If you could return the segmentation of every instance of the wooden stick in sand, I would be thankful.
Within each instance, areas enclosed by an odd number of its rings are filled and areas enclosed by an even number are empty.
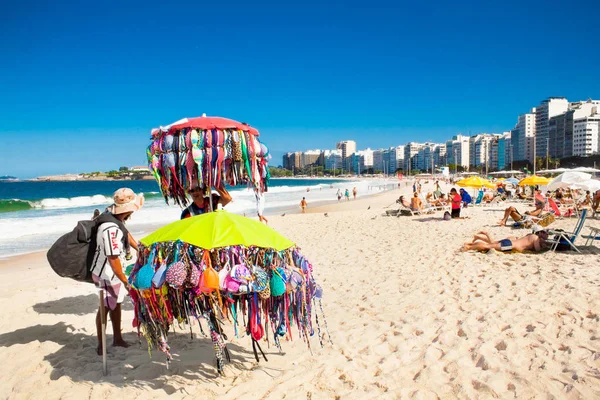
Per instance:
[[[105,310],[104,299],[104,289],[99,289],[100,309],[101,316],[102,332],[101,338],[102,350],[103,374],[105,377],[107,374],[107,368],[106,345],[106,328],[107,322]]]

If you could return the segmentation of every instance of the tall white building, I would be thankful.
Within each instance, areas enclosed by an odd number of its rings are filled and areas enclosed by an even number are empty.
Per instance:
[[[327,150],[323,151],[323,161],[325,169],[329,170],[340,169],[342,168],[342,149],[337,149],[335,150]]]
[[[373,167],[374,171],[383,171],[384,169],[384,154],[386,150],[384,149],[376,149],[378,150],[373,150]]]
[[[443,166],[447,164],[446,159],[447,155],[446,150],[446,144],[439,144],[435,146],[434,153],[434,164],[439,167],[439,166]]]
[[[554,158],[566,158],[574,155],[574,121],[593,115],[600,109],[600,101],[590,99],[586,101],[574,102],[569,104],[569,110],[562,114],[557,115],[551,118],[549,122],[549,145],[550,143],[549,155]],[[581,147],[578,151],[582,151]],[[580,141],[578,145],[582,144]]]
[[[345,141],[341,141],[336,144],[336,149],[340,149],[342,152],[342,161],[344,164],[344,168],[350,172],[352,168],[352,164],[349,160],[350,155],[356,152],[356,142],[351,140],[347,140]]]
[[[536,108],[534,108],[528,113],[519,115],[517,123],[515,127],[511,132],[511,143],[513,147],[513,152],[514,160],[527,160],[533,163],[533,138],[536,134]]]
[[[484,166],[487,165],[489,169],[491,165],[491,159],[490,157],[492,149],[492,143],[501,137],[497,134],[479,134],[470,137],[469,141],[470,165],[476,167],[482,165]]]
[[[573,156],[588,156],[600,153],[599,142],[600,120],[600,106],[594,106],[591,111],[591,115],[573,119]]]
[[[549,120],[554,116],[565,113],[569,107],[569,103],[567,99],[563,97],[550,97],[550,98],[542,101],[538,107],[536,107],[536,128],[534,145],[535,149],[535,157],[545,157],[546,155],[549,143]]]
[[[373,151],[369,148],[361,151],[358,151],[349,156],[348,159],[352,166],[352,171],[358,174],[364,173],[369,169],[373,169]]]
[[[459,165],[468,169],[469,165],[469,137],[460,134],[455,136],[450,140],[446,141],[446,158],[447,164],[452,164]]]
[[[404,170],[404,146],[399,146],[395,147],[391,147],[388,149],[384,150],[383,156],[384,162],[385,172],[389,174],[393,174],[399,169]]]
[[[408,142],[404,147],[404,171],[408,172],[419,169],[418,166],[418,159],[417,154],[418,156],[419,150],[425,145],[420,143],[412,142]]]

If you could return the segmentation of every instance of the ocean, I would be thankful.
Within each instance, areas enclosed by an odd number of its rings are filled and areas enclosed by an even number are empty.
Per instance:
[[[102,211],[112,203],[112,193],[122,187],[129,187],[137,193],[143,193],[145,198],[144,207],[133,215],[127,226],[135,237],[139,239],[159,227],[179,219],[182,209],[172,204],[167,205],[155,181],[80,181],[58,182],[10,181],[0,183],[0,258],[27,253],[49,248],[58,237],[73,229],[77,221],[91,218],[95,209]],[[306,197],[309,207],[317,202],[334,201],[338,190],[357,188],[359,195],[374,194],[382,190],[382,185],[391,181],[358,179],[272,179],[268,191],[265,195],[265,215],[288,210],[297,211],[302,197]],[[229,188],[233,201],[224,208],[230,212],[256,217],[256,203],[253,191],[245,187]]]

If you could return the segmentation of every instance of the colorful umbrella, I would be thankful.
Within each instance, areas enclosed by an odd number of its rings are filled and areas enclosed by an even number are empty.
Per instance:
[[[486,179],[477,176],[473,176],[473,177],[466,178],[459,181],[456,184],[461,187],[479,188],[484,187],[490,188],[494,188],[496,187],[493,183]]]
[[[198,129],[204,130],[209,129],[231,129],[244,131],[256,136],[259,136],[259,131],[247,124],[233,120],[221,117],[209,117],[204,114],[200,117],[190,118],[184,118],[173,123],[165,127],[157,128],[159,130],[166,132],[170,132],[174,133],[178,130],[185,128]]]
[[[178,240],[203,249],[209,249],[239,245],[247,247],[255,246],[265,248],[270,248],[281,251],[294,246],[293,242],[284,237],[274,230],[258,221],[222,210],[212,212],[174,222],[161,228],[141,240],[142,244],[148,247],[157,242],[173,242]]]
[[[233,321],[236,338],[242,331],[251,338],[255,359],[259,360],[258,349],[267,360],[258,343],[271,328],[273,343],[281,350],[281,338],[292,339],[292,325],[296,328],[300,337],[310,346],[310,337],[314,335],[313,322],[314,315],[319,340],[323,346],[319,318],[326,324],[320,300],[322,293],[313,276],[313,266],[300,253],[293,243],[273,230],[256,221],[224,211],[217,211],[174,222],[141,239],[138,259],[129,279],[133,288],[130,293],[134,304],[135,324],[146,339],[150,349],[157,348],[167,354],[167,363],[172,359],[166,333],[183,322],[192,327],[196,319],[202,333],[201,318],[207,322],[217,361],[217,371],[223,372],[224,357],[229,359],[224,336],[222,332],[221,321]],[[317,318],[315,304],[320,305],[321,317]]]
[[[536,186],[538,185],[543,186],[548,184],[551,180],[551,179],[535,175],[531,175],[519,181],[518,185],[521,186]]]
[[[187,191],[193,187],[201,187],[208,193],[211,187],[222,187],[226,184],[231,186],[242,185],[250,185],[262,191],[266,190],[270,176],[268,169],[269,152],[267,147],[258,140],[259,132],[247,124],[220,117],[208,117],[204,115],[196,118],[185,118],[164,127],[151,130],[152,140],[146,151],[149,168],[154,176],[167,203],[172,198],[177,205],[185,206],[188,202]]]

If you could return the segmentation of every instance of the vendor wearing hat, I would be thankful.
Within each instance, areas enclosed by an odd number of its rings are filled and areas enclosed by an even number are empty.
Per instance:
[[[230,195],[223,185],[215,189],[219,194],[212,193],[212,210],[210,208],[210,200],[201,187],[196,186],[189,189],[188,192],[192,198],[192,202],[182,213],[180,219],[184,219],[193,216],[203,214],[215,210],[220,203],[223,206],[227,205],[232,199]]]
[[[91,270],[93,280],[98,288],[105,289],[105,314],[109,313],[113,328],[113,346],[128,347],[121,334],[121,305],[130,288],[127,278],[122,270],[125,262],[125,257],[131,247],[137,250],[137,244],[124,225],[134,212],[140,209],[145,201],[142,194],[136,195],[130,188],[121,188],[115,192],[113,197],[114,203],[102,214],[97,219],[97,226],[96,247]],[[96,317],[96,322],[99,345],[97,350],[99,355],[103,354],[101,340],[102,328],[100,308]]]

